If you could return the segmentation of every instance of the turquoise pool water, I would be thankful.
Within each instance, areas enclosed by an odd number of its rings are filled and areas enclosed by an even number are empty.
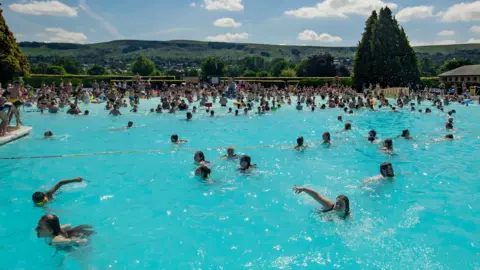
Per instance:
[[[107,116],[102,106],[88,105],[91,116],[78,116],[23,113],[24,123],[34,127],[31,136],[0,148],[0,157],[39,156],[69,154],[90,154],[85,156],[8,160],[0,159],[0,238],[0,269],[254,269],[269,267],[285,269],[307,268],[348,269],[471,269],[480,267],[480,236],[475,228],[480,225],[479,192],[480,107],[452,105],[446,108],[457,110],[454,125],[460,140],[434,143],[430,140],[445,136],[444,123],[447,117],[436,110],[429,115],[403,111],[397,114],[386,111],[361,111],[355,116],[344,115],[338,109],[295,112],[292,106],[267,115],[236,116],[226,114],[227,108],[216,108],[217,118],[207,117],[204,112],[195,114],[192,122],[183,121],[185,113],[156,115],[144,113],[157,101],[144,101],[140,107],[141,113],[128,113],[116,118]],[[35,191],[48,189],[60,180],[78,176],[85,178],[85,182],[64,187],[48,207],[65,224],[92,224],[96,231],[89,246],[68,253],[58,252],[36,236],[35,229],[38,220],[47,210],[33,206],[30,195]],[[320,206],[305,195],[297,195],[291,190],[294,184],[308,186],[334,200],[338,194],[350,197],[352,217],[346,221],[315,214]],[[387,156],[366,140],[367,133],[373,127],[381,138],[396,136],[407,127],[415,137],[415,141],[393,140],[397,156]],[[242,175],[236,169],[239,163],[219,159],[225,152],[218,147],[235,146],[237,151],[251,156],[258,169],[249,175]],[[194,177],[193,153],[201,149],[211,163],[213,184],[207,185]],[[379,163],[391,161],[397,174],[394,181],[376,183],[363,187],[359,186],[365,178],[379,174]],[[302,152],[292,151],[296,137],[302,135],[312,147]],[[344,126],[335,119],[339,115],[352,122],[354,130],[348,133],[335,134]],[[104,155],[90,155],[98,152],[153,149],[159,151]],[[178,148],[171,145],[168,138],[174,133],[190,141]],[[331,131],[333,144],[330,148],[319,146],[323,131]],[[124,131],[108,131],[125,125],[130,120],[142,127]],[[58,136],[51,140],[41,139],[45,130],[51,130]]]

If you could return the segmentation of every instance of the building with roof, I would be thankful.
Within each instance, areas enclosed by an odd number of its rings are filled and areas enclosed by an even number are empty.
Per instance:
[[[448,87],[454,85],[458,85],[473,86],[480,85],[480,65],[466,65],[450,71],[449,71],[439,75],[441,81],[444,85]]]

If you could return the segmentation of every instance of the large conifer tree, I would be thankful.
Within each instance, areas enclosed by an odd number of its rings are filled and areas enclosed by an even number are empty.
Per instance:
[[[419,83],[420,81],[416,55],[409,43],[408,39],[404,31],[393,17],[390,9],[387,7],[381,9],[379,15],[374,11],[367,21],[365,31],[357,49],[354,66],[354,81],[357,89],[361,89],[362,85],[374,84],[379,83],[382,87],[391,86],[391,87],[412,85],[413,86]]]
[[[0,82],[5,83],[11,80],[16,77],[25,76],[29,74],[29,65],[27,60],[23,54],[20,50],[12,32],[11,33],[6,23],[2,13],[3,11],[0,7]]]

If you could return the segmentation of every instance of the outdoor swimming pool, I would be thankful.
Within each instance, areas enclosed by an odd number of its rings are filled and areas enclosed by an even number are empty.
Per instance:
[[[461,136],[460,140],[431,143],[432,139],[443,137],[447,132],[443,129],[446,116],[434,108],[432,114],[409,113],[407,108],[402,113],[359,111],[357,116],[349,116],[337,109],[295,112],[292,106],[267,115],[238,116],[224,115],[228,109],[220,108],[215,110],[218,117],[212,119],[203,112],[195,114],[192,122],[185,122],[185,113],[146,115],[145,110],[151,108],[157,100],[140,104],[141,113],[133,114],[124,109],[125,116],[109,117],[101,105],[88,105],[91,116],[78,116],[23,113],[24,124],[33,126],[33,133],[28,137],[0,148],[0,158],[74,154],[92,154],[98,152],[132,150],[159,150],[150,152],[9,160],[0,159],[0,238],[0,269],[100,269],[193,269],[288,268],[393,269],[470,269],[480,267],[480,236],[475,228],[480,225],[479,192],[480,106],[447,105],[446,111],[455,108],[455,136]],[[48,208],[65,224],[92,224],[97,234],[92,237],[90,245],[69,253],[59,252],[37,237],[34,230],[45,209],[32,206],[31,196],[34,191],[49,189],[59,180],[72,178],[82,176],[86,182],[63,187]],[[344,194],[350,198],[352,217],[345,221],[316,214],[320,205],[305,195],[296,195],[292,190],[293,184],[309,186],[333,200],[337,195]],[[416,138],[412,141],[394,139],[395,156],[388,156],[378,151],[379,147],[368,143],[366,137],[369,129],[376,129],[379,138],[395,137],[408,128]],[[226,152],[218,147],[234,146],[237,152],[250,155],[259,168],[248,176],[237,172],[238,161],[226,161],[218,158]],[[193,154],[201,149],[211,163],[213,184],[208,186],[194,176]],[[379,163],[391,161],[397,174],[395,180],[360,186],[364,178],[379,174]],[[316,146],[301,152],[291,150],[297,136],[304,136],[307,145]],[[345,125],[335,119],[339,115],[352,122],[353,132],[335,134]],[[320,145],[321,134],[326,131],[331,132],[333,145],[327,148]],[[181,146],[172,146],[168,139],[175,133],[189,142]],[[131,119],[138,128],[122,131],[108,131],[125,125]],[[51,130],[58,136],[53,139],[42,139],[45,130]]]

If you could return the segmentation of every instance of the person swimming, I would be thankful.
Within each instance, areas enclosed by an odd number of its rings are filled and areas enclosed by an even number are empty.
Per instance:
[[[50,245],[56,245],[54,246],[63,245],[74,245],[76,246],[88,243],[88,237],[96,233],[91,230],[93,227],[85,224],[72,228],[70,224],[60,225],[59,218],[55,215],[51,214],[47,214],[42,216],[38,222],[37,226],[35,230],[38,238],[50,238]]]
[[[351,123],[346,123],[343,130],[342,130],[338,132],[337,133],[349,131],[351,131]]]
[[[331,144],[331,136],[329,132],[325,132],[322,134],[322,138],[323,142],[322,144],[329,145]]]
[[[308,148],[308,146],[304,145],[304,140],[303,136],[299,136],[296,141],[297,141],[297,145],[295,146],[294,147],[295,150],[302,150],[306,148]]]
[[[129,121],[127,124],[127,128],[126,126],[127,129],[132,128],[133,128],[133,123],[134,125],[133,121]]]
[[[343,120],[342,116],[338,116],[337,119],[338,121],[343,122]]]
[[[191,121],[192,119],[192,113],[191,112],[187,112],[186,115],[186,119],[187,121]]]
[[[45,132],[44,133],[44,137],[47,138],[53,137],[53,132],[49,130]]]
[[[187,140],[179,140],[179,138],[177,134],[173,134],[172,136],[171,134],[171,142],[174,144],[180,144],[188,142]]]
[[[385,162],[380,165],[380,175],[375,176],[365,179],[363,183],[365,184],[373,181],[385,179],[389,178],[393,178],[395,175],[392,164],[388,162]]]
[[[376,134],[377,134],[375,130],[370,130],[368,134],[369,134],[368,139],[369,142],[373,143],[376,139]]]
[[[117,116],[122,115],[120,111],[121,110],[119,110],[117,105],[116,104],[110,112],[109,115]]]
[[[252,169],[256,168],[256,166],[255,164],[251,164],[251,157],[247,155],[243,155],[240,159],[240,166],[239,170],[243,172],[246,172],[251,170]]]
[[[195,171],[195,175],[200,177],[204,180],[208,180],[209,177],[211,173],[211,169],[206,166],[207,165],[201,164],[203,165],[198,166]]]
[[[229,147],[227,150],[227,154],[224,154],[226,155],[222,156],[222,158],[231,159],[238,159],[239,157],[236,153],[235,155],[235,151],[233,147]]]
[[[409,130],[408,129],[404,129],[406,130],[403,130],[401,135],[397,137],[399,138],[403,138],[409,140],[413,139],[413,138],[410,134]]]
[[[62,187],[64,185],[77,182],[81,182],[84,180],[80,177],[79,177],[69,180],[64,180],[59,182],[52,188],[45,193],[43,192],[37,192],[33,193],[32,198],[32,200],[36,206],[42,206],[51,201],[54,199],[53,195],[54,195],[56,191]]]
[[[210,162],[205,160],[205,156],[203,152],[201,151],[197,151],[196,153],[195,151],[194,158],[194,162],[197,164],[207,164]]]
[[[381,151],[386,152],[393,152],[393,140],[389,138],[388,138],[384,140],[384,143],[382,149],[381,147]]]
[[[315,191],[311,189],[303,187],[297,187],[296,184],[293,188],[296,194],[305,193],[321,204],[323,208],[320,212],[323,213],[327,213],[333,211],[339,214],[341,218],[346,218],[350,216],[350,205],[348,197],[344,195],[337,196],[335,204],[327,198],[321,195]]]
[[[446,121],[445,128],[448,130],[454,130],[453,123],[453,118],[449,117],[451,118],[448,118],[447,123]]]

